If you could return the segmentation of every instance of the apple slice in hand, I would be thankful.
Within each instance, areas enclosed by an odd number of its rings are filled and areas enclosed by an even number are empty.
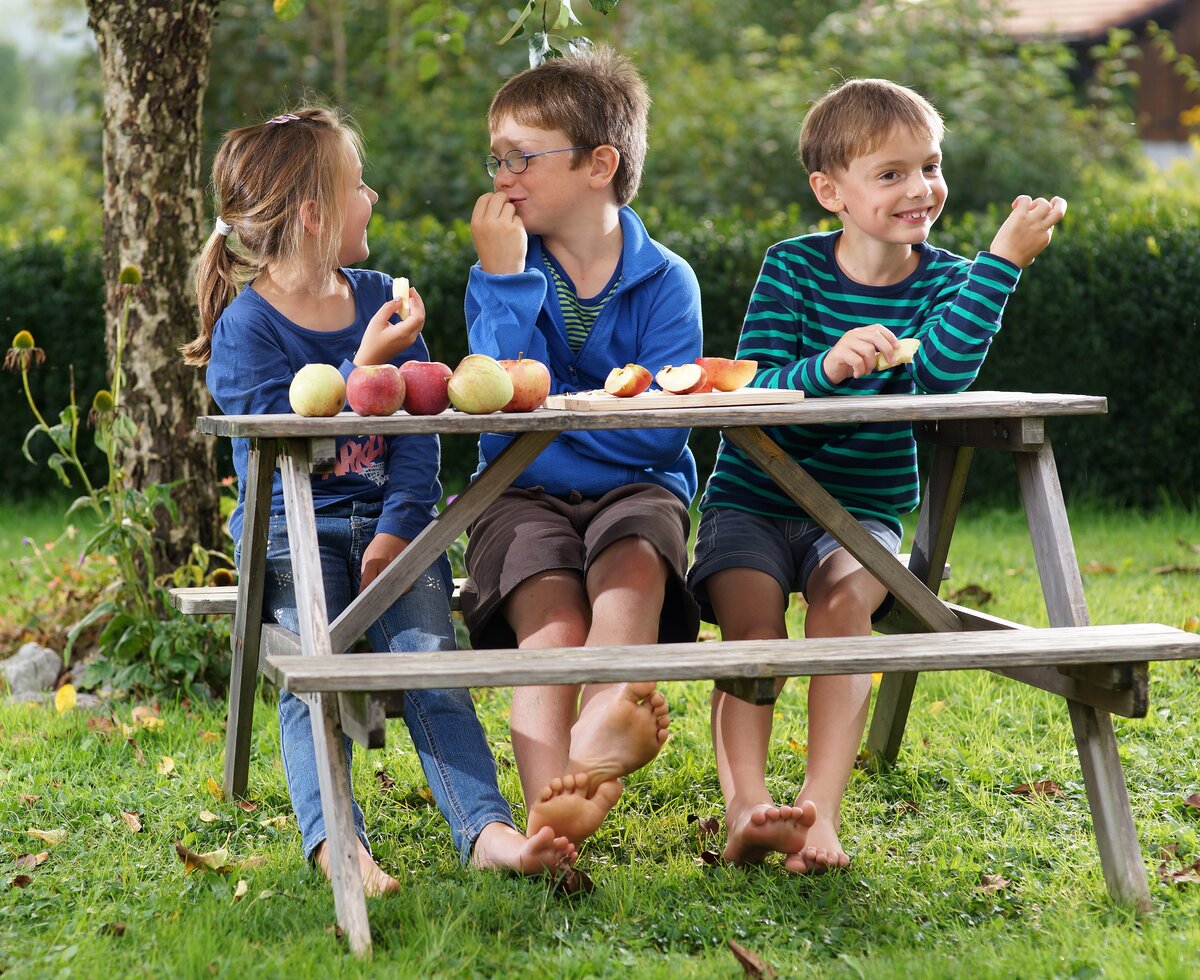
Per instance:
[[[732,391],[742,388],[751,381],[757,370],[758,362],[754,360],[738,360],[720,357],[701,357],[696,359],[696,363],[704,368],[713,388],[720,391]]]
[[[911,362],[915,353],[920,346],[921,342],[918,338],[903,338],[898,341],[891,360],[887,360],[882,353],[877,353],[875,370],[880,371],[892,368],[902,364]]]
[[[410,285],[409,280],[405,277],[394,278],[392,285],[393,299],[402,301],[398,312],[402,320],[408,318],[410,314]]]
[[[634,363],[628,363],[624,367],[612,368],[604,383],[604,390],[610,394],[619,397],[633,397],[646,390],[653,380],[651,373],[642,365]]]
[[[655,380],[664,391],[674,394],[682,394],[697,393],[708,388],[708,378],[705,369],[698,364],[693,363],[676,366],[666,366],[655,375]]]

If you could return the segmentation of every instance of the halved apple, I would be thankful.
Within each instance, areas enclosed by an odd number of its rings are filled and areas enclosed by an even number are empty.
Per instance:
[[[655,376],[655,380],[664,391],[673,394],[683,394],[698,393],[708,385],[708,378],[705,369],[698,364],[693,363],[676,366],[665,366]]]
[[[743,387],[751,381],[757,370],[758,362],[754,360],[738,360],[720,357],[699,357],[695,362],[704,368],[713,388],[722,391],[732,391]]]
[[[653,380],[651,373],[645,367],[635,363],[628,363],[624,367],[612,368],[604,383],[604,390],[610,394],[619,397],[633,397],[646,390]]]
[[[882,353],[877,353],[875,370],[880,371],[892,368],[902,364],[911,362],[915,353],[920,346],[921,342],[918,338],[903,338],[898,341],[891,360],[887,360]]]

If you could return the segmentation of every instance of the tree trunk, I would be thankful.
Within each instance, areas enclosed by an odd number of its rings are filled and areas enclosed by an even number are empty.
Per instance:
[[[119,270],[131,264],[141,268],[144,288],[132,300],[125,342],[123,401],[139,432],[124,465],[135,486],[180,482],[174,494],[180,513],[173,525],[162,515],[162,540],[168,562],[184,561],[194,541],[213,548],[219,544],[220,526],[214,440],[194,434],[194,419],[212,410],[202,373],[184,365],[177,347],[195,336],[198,315],[188,276],[192,257],[203,237],[204,189],[201,131],[202,100],[208,81],[212,27],[219,0],[87,0],[89,24],[96,37],[103,75],[104,267],[106,282],[106,340],[111,361],[123,297],[117,282]]]

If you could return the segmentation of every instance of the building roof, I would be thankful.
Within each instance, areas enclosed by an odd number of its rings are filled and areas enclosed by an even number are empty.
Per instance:
[[[1102,39],[1110,27],[1131,27],[1162,16],[1194,0],[1010,0],[1009,5],[1013,12],[1008,24],[1010,33],[1019,38],[1052,37],[1067,41],[1088,41]]]

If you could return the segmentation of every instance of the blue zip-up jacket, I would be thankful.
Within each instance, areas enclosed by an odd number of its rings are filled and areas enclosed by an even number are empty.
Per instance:
[[[249,285],[242,289],[214,325],[211,356],[206,375],[207,385],[222,413],[231,415],[290,413],[288,392],[293,376],[307,363],[327,363],[337,367],[346,378],[353,369],[353,360],[370,319],[391,296],[392,277],[376,271],[342,268],[356,299],[355,322],[337,331],[307,330],[279,313]],[[314,505],[317,512],[345,499],[384,503],[376,530],[412,540],[436,515],[436,504],[441,495],[439,442],[436,435],[407,435],[391,437],[338,437],[335,471],[312,476]],[[238,504],[230,520],[230,531],[240,542],[249,444],[247,439],[233,439],[233,458],[238,480]],[[408,360],[429,360],[425,343],[420,337],[391,363],[398,366]],[[275,472],[272,493],[272,515],[284,513],[281,479]]]
[[[664,366],[690,363],[702,354],[701,300],[697,279],[687,262],[651,239],[634,210],[624,206],[619,214],[623,238],[622,269],[619,285],[599,315],[579,353],[571,351],[557,297],[544,272],[542,242],[539,236],[530,236],[524,273],[497,276],[483,272],[478,263],[472,268],[466,294],[466,313],[471,351],[502,359],[523,356],[545,362],[552,376],[552,394],[600,389],[612,368],[638,362],[654,375]],[[629,430],[563,432],[558,436],[513,484],[523,488],[540,487],[553,495],[566,495],[573,490],[593,498],[630,483],[651,483],[665,488],[689,505],[697,489],[696,463],[687,445],[689,429]],[[507,446],[512,436],[485,433],[479,441],[480,464],[475,477]]]

